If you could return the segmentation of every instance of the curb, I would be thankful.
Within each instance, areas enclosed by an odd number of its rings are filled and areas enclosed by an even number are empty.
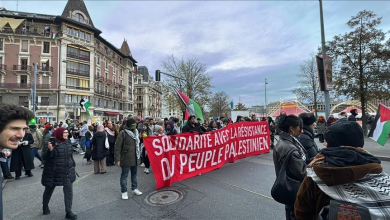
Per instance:
[[[390,162],[390,157],[383,156],[379,156],[373,155],[382,161]]]

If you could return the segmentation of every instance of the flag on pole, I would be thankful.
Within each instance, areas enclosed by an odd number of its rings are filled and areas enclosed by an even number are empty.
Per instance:
[[[68,113],[67,109],[65,105],[65,113],[64,120],[66,120],[69,116],[69,111]]]
[[[368,136],[375,141],[381,145],[384,146],[388,139],[388,136],[390,132],[390,108],[384,105],[380,104],[379,105],[375,119],[374,123],[373,123]]]
[[[92,105],[91,104],[88,99],[81,99],[80,104],[81,108],[86,112],[88,116],[90,116],[90,112],[88,111],[88,107]]]
[[[203,113],[202,115],[202,110],[198,104],[193,100],[188,97],[178,90],[176,88],[175,90],[178,95],[180,99],[186,107],[185,118],[186,121],[190,115],[194,115],[197,117],[195,118],[200,118],[202,122],[204,122]]]

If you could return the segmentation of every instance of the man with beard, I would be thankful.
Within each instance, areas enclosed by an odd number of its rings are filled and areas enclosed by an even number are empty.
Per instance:
[[[352,114],[348,117],[348,121],[356,121],[356,116],[358,115],[357,110],[358,109],[353,109],[349,112]]]
[[[34,116],[32,112],[26,108],[11,104],[0,103],[0,151],[5,148],[12,149],[18,149],[19,143],[23,138],[27,129],[27,124]],[[0,187],[0,219],[3,219],[3,210],[2,191],[2,187]],[[4,151],[4,153],[0,153],[0,157],[5,157],[9,156],[9,151]],[[0,185],[2,185],[2,178],[0,178]]]
[[[203,131],[199,123],[197,123],[196,118],[194,115],[190,115],[192,116],[189,116],[187,123],[183,128],[182,131],[182,133],[189,132],[193,133],[194,132],[198,132],[202,134],[203,132]]]

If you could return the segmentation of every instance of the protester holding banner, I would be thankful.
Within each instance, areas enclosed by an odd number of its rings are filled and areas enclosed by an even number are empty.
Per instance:
[[[217,126],[217,122],[215,120],[211,120],[207,128],[207,131],[214,131],[218,129]]]
[[[182,133],[189,132],[194,133],[192,132],[197,132],[201,133],[205,132],[201,129],[200,125],[196,122],[196,116],[194,115],[192,115],[188,117],[188,119],[187,123],[184,127],[183,126]]]
[[[288,116],[280,116],[279,120],[280,124],[279,124],[281,132],[280,134],[280,139],[275,148],[273,152],[273,159],[275,167],[276,176],[278,177],[280,172],[284,172],[290,178],[302,182],[306,175],[306,155],[305,157],[306,152],[304,148],[296,138],[299,137],[302,132],[303,123],[301,119],[293,114]],[[294,210],[294,201],[289,201],[285,206],[286,220],[295,219]],[[287,162],[286,170],[281,170],[282,165],[285,163],[285,158],[290,152],[291,154],[290,160]],[[297,192],[290,192],[295,195],[293,196],[295,199]]]
[[[173,121],[168,121],[166,127],[165,131],[168,132],[165,134],[170,135],[174,135],[178,134],[178,132],[175,126]]]
[[[150,162],[145,148],[143,143],[143,139],[149,136],[152,136],[153,134],[152,130],[149,128],[149,124],[146,122],[144,123],[143,124],[142,129],[140,135],[140,144],[142,153],[141,157],[143,158],[143,161],[145,168],[143,172],[147,174],[151,173],[150,172]]]
[[[140,142],[138,130],[136,128],[136,120],[133,118],[129,118],[123,126],[123,129],[118,136],[115,145],[114,157],[116,165],[122,169],[120,180],[121,189],[122,195],[122,199],[128,199],[127,186],[127,178],[130,171],[131,173],[131,187],[133,194],[138,195],[142,195],[142,192],[138,190],[137,185],[137,161],[140,157],[140,150],[139,146]]]

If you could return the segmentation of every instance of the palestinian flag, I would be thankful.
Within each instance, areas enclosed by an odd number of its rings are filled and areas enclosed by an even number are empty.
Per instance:
[[[90,116],[90,112],[88,111],[88,107],[92,105],[91,104],[88,99],[81,99],[80,104],[81,108],[89,115],[87,116]]]
[[[200,107],[196,102],[185,95],[181,92],[179,90],[175,89],[175,90],[178,95],[180,99],[186,107],[185,118],[183,119],[187,120],[190,115],[195,115],[196,117],[201,119],[201,120],[203,124],[204,120],[201,108]]]
[[[384,146],[388,139],[388,136],[390,132],[390,108],[381,104],[379,104],[379,108],[378,108],[374,123],[373,123],[370,131],[368,136],[372,139],[374,140],[381,145]]]
[[[52,39],[56,39],[57,34],[56,31],[53,31],[52,34]]]

